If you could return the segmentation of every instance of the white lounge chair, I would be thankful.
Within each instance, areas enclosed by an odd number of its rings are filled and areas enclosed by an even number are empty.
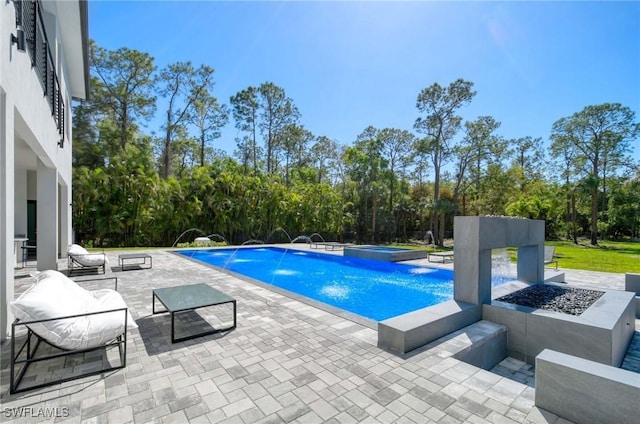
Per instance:
[[[107,256],[103,253],[90,253],[82,247],[76,244],[72,244],[67,248],[68,264],[68,269],[69,275],[76,273],[82,273],[94,271],[100,273],[100,271],[104,274],[106,271],[106,266],[109,262]]]
[[[428,252],[427,257],[428,261],[431,262],[436,262],[436,261],[431,260],[431,257],[440,258],[437,262],[439,262],[445,263],[445,262],[454,260],[454,251],[452,250],[450,251],[449,251]]]
[[[127,329],[137,328],[122,297],[116,290],[106,289],[91,291],[86,290],[60,272],[51,270],[38,273],[35,277],[36,283],[14,301],[10,302],[9,307],[16,318],[11,326],[10,394],[43,387],[87,376],[123,368],[126,366],[126,337]],[[115,366],[111,365],[98,369],[90,368],[83,374],[64,377],[38,384],[23,388],[19,386],[29,366],[34,363],[68,356],[75,354],[109,349],[118,347],[119,365]],[[46,353],[37,352],[42,341],[53,347]],[[26,337],[21,346],[16,346],[16,338],[23,334],[26,329]],[[115,280],[117,289],[117,278],[104,278],[100,280]]]

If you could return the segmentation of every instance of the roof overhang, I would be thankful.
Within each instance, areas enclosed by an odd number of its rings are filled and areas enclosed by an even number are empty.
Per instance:
[[[77,99],[88,99],[90,77],[89,68],[89,49],[88,10],[88,0],[65,0],[63,1],[48,1],[42,2],[45,10],[56,15],[59,26],[59,32],[64,53],[71,97]]]

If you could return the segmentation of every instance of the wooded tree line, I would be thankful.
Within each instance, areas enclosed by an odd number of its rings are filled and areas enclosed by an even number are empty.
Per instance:
[[[459,114],[475,97],[472,82],[459,79],[443,86],[435,82],[417,94],[415,125],[410,129],[368,127],[346,145],[331,138],[330,133],[316,135],[303,127],[301,114],[284,89],[271,82],[241,89],[225,103],[215,97],[214,68],[180,61],[158,70],[150,54],[125,48],[112,51],[91,44],[91,97],[74,105],[73,154],[74,165],[73,212],[76,238],[80,243],[107,246],[168,246],[189,227],[220,234],[232,243],[265,238],[277,228],[284,228],[292,237],[319,232],[325,239],[382,242],[423,238],[429,229],[438,245],[452,235],[453,215],[508,215],[547,220],[547,238],[589,237],[593,245],[601,238],[640,237],[640,166],[629,157],[638,144],[640,126],[631,108],[615,103],[588,106],[568,117],[560,117],[550,130],[550,148],[546,149],[542,139],[528,136],[510,140],[500,136],[500,122],[487,115],[466,122]],[[236,149],[231,156],[215,146],[228,122],[236,125]],[[153,117],[162,117],[163,126],[156,132],[145,132],[145,126]]]

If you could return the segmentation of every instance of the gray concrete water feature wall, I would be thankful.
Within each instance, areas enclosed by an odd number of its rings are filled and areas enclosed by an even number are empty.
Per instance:
[[[479,305],[491,303],[492,278],[491,274],[492,264],[492,249],[499,249],[509,247],[518,247],[517,280],[536,284],[544,281],[544,221],[507,217],[456,216],[454,222],[454,300]]]
[[[482,319],[482,304],[491,302],[491,249],[518,246],[518,256],[517,275],[519,280],[532,283],[538,283],[544,281],[544,221],[505,217],[454,217],[454,300],[386,320],[378,323],[378,346],[391,351],[403,354]]]
[[[628,292],[608,292],[579,318],[549,311],[540,311],[492,301],[491,266],[491,250],[513,246],[518,248],[517,284],[513,284],[513,291],[530,285],[544,282],[544,221],[507,217],[454,217],[454,300],[382,321],[378,325],[378,346],[403,355],[436,339],[483,319],[504,325],[508,328],[509,334],[507,347],[509,355],[533,362],[536,355],[546,348],[552,349],[609,365],[619,366],[633,335],[635,307],[633,294]]]

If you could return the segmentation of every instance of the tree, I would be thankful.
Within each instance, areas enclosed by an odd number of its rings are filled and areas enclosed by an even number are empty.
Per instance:
[[[381,145],[381,154],[386,160],[391,177],[389,182],[390,186],[389,207],[389,211],[392,212],[394,208],[394,203],[395,181],[397,177],[404,177],[404,170],[409,162],[415,137],[412,133],[406,130],[402,130],[389,128],[385,128],[380,131],[378,135]]]
[[[609,228],[610,232],[614,237],[619,238],[626,236],[633,238],[637,238],[640,234],[640,178],[621,178],[615,182],[615,188],[611,193],[609,201],[610,210],[609,223]]]
[[[278,134],[277,151],[281,151],[284,155],[284,162],[285,183],[288,187],[290,183],[290,172],[292,168],[300,169],[307,158],[307,147],[309,143],[313,138],[313,134],[302,126],[295,124],[286,124]]]
[[[326,136],[320,136],[315,139],[315,142],[311,148],[312,161],[314,161],[317,173],[317,182],[322,184],[325,174],[325,169],[328,161],[337,159],[337,153],[338,147],[336,141],[332,140]]]
[[[440,198],[440,179],[442,167],[450,160],[453,152],[451,143],[453,138],[460,129],[462,118],[456,115],[457,110],[470,102],[477,92],[472,91],[473,83],[458,78],[447,87],[443,87],[436,83],[422,90],[418,96],[416,106],[419,112],[425,115],[415,121],[414,128],[420,133],[425,135],[418,147],[418,151],[427,154],[431,160],[434,172],[434,201],[436,208]],[[435,225],[434,230],[434,236],[437,244],[442,246],[444,239],[444,226]],[[434,216],[436,222],[444,223],[444,220]]]
[[[584,162],[584,157],[578,155],[577,149],[567,136],[556,135],[553,139],[550,149],[551,155],[561,171],[560,176],[563,180],[563,185],[566,197],[565,217],[567,238],[572,239],[574,244],[578,244],[577,225],[576,196],[576,192],[577,184],[575,179],[583,168]],[[560,127],[565,126],[566,118],[564,118],[555,123]]]
[[[198,96],[194,102],[193,107],[193,111],[190,121],[198,130],[199,148],[199,162],[200,166],[204,166],[205,162],[205,151],[209,143],[221,136],[221,128],[227,124],[229,117],[229,109],[224,105],[220,105],[215,97],[208,93],[203,93],[202,96]]]
[[[288,125],[295,124],[299,117],[299,113],[292,100],[286,96],[284,89],[270,82],[267,82],[260,85],[258,89],[259,97],[258,95],[260,112],[259,116],[260,120],[259,127],[265,143],[266,159],[266,173],[272,173],[275,167],[274,152],[277,147],[278,135]]]
[[[115,123],[117,130],[118,146],[121,153],[132,139],[137,131],[137,119],[146,120],[152,117],[155,111],[156,99],[154,95],[155,85],[152,76],[155,71],[154,59],[148,54],[126,48],[122,48],[115,51],[109,51],[99,47],[92,41],[90,45],[90,67],[96,78],[92,80],[92,88],[93,103]]]
[[[264,164],[266,173],[274,173],[277,168],[277,150],[283,147],[278,144],[284,140],[281,134],[288,125],[296,124],[300,114],[290,98],[286,96],[284,89],[270,82],[266,82],[257,87],[248,87],[230,98],[237,129],[245,133],[244,135],[236,138],[238,149],[237,154],[245,164],[245,169],[248,165],[248,161],[253,162],[254,176],[258,171],[260,160],[259,154],[261,150],[257,141],[258,131],[262,137],[264,146]]]
[[[626,162],[630,163],[626,157],[630,150],[630,143],[637,138],[640,133],[640,124],[635,122],[635,115],[632,110],[617,103],[611,104],[607,103],[601,105],[589,106],[567,118],[562,118],[554,123],[551,137],[554,142],[569,144],[575,148],[580,160],[584,161],[587,166],[583,171],[589,184],[591,196],[591,216],[590,220],[591,234],[591,245],[598,245],[598,214],[599,210],[598,195],[601,186],[606,187],[607,172],[614,173]]]
[[[510,140],[509,142],[511,153],[513,160],[512,166],[516,168],[520,174],[520,191],[524,194],[531,183],[542,181],[544,178],[544,172],[547,168],[543,146],[541,138],[534,138],[528,136]]]
[[[259,149],[257,142],[258,120],[258,112],[259,108],[258,97],[258,89],[251,86],[246,89],[239,92],[230,98],[230,102],[232,106],[235,125],[238,130],[245,132],[245,136],[236,138],[238,149],[237,155],[241,160],[246,174],[247,173],[249,164],[251,162],[255,176],[258,173]]]
[[[351,179],[358,184],[359,199],[358,203],[359,207],[358,226],[362,235],[369,233],[372,240],[376,241],[377,232],[378,202],[381,192],[380,178],[383,171],[386,167],[386,163],[382,156],[382,144],[379,137],[379,130],[369,125],[363,132],[359,134],[353,146],[346,149],[345,159]],[[371,211],[370,218],[370,227],[369,224],[369,211]],[[371,208],[369,208],[369,199],[371,203]]]
[[[73,153],[73,168],[85,166],[91,169],[104,166],[105,156],[103,149],[99,142],[98,132],[96,128],[96,109],[90,100],[83,100],[75,103],[73,110],[73,141],[72,145]]]
[[[476,210],[476,215],[480,215],[480,198],[482,197],[481,180],[487,171],[487,165],[492,164],[499,163],[506,149],[506,143],[493,134],[501,124],[493,118],[489,116],[482,116],[473,121],[469,121],[465,122],[465,136],[460,144],[454,151],[460,155],[458,170],[458,179],[464,182],[464,172],[467,167],[463,166],[464,160],[468,160],[468,166],[473,182],[475,197],[474,205]],[[459,193],[457,192],[461,183],[457,183],[454,192],[454,200],[457,201]]]
[[[191,118],[191,110],[196,102],[208,97],[213,84],[213,68],[203,65],[196,70],[190,62],[178,62],[169,65],[160,72],[159,81],[161,87],[160,92],[163,97],[168,98],[165,126],[165,135],[162,150],[161,174],[166,179],[171,174],[172,150],[172,144],[178,128],[185,125]]]

